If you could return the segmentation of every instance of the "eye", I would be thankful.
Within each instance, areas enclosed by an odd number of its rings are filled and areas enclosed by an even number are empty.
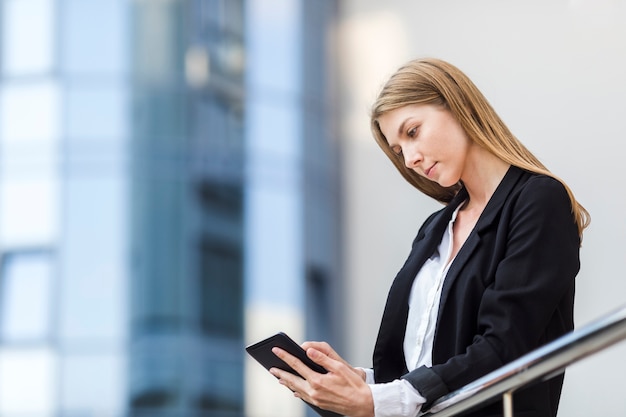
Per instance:
[[[419,126],[418,126],[410,128],[407,132],[407,136],[411,138],[413,138],[418,135],[417,134]]]

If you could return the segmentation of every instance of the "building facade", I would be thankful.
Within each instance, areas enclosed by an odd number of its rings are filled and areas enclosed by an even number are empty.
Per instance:
[[[324,338],[339,343],[341,322],[335,319],[340,304],[338,144],[333,129],[329,30],[336,12],[333,0],[311,5],[302,0],[95,0],[0,0],[0,416],[175,416],[256,417],[305,414],[305,408],[283,391],[258,403],[255,394],[271,377],[245,357],[244,345],[279,328],[297,338]]]
[[[120,1],[97,1],[93,2],[33,0],[22,1],[0,1],[0,393],[0,416],[94,415],[95,410],[106,415],[120,415],[126,409],[128,320],[130,270],[128,266],[128,193],[130,177],[127,172],[130,125],[128,106],[130,95],[128,51],[128,4]]]

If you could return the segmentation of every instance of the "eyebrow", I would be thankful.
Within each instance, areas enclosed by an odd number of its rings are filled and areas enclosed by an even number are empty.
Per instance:
[[[401,137],[402,136],[405,128],[405,126],[407,123],[411,118],[411,116],[409,116],[401,123],[399,129],[398,128],[398,133]]]

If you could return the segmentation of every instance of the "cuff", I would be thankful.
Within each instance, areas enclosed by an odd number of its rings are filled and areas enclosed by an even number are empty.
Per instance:
[[[374,413],[375,417],[415,417],[421,409],[421,405],[426,401],[407,381],[399,380],[395,380],[389,383],[379,384],[369,384],[371,390],[374,404]]]
[[[430,367],[422,366],[401,377],[403,381],[407,381],[426,398],[424,408],[427,409],[436,400],[442,396],[448,394],[449,391],[446,385],[440,377]]]
[[[357,369],[360,369],[364,371],[365,373],[366,378],[365,381],[367,384],[373,384],[375,383],[374,372],[372,368],[363,368],[357,367]]]

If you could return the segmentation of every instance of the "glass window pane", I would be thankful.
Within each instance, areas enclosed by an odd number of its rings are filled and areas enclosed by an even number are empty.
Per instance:
[[[49,253],[13,253],[4,256],[0,269],[0,339],[4,342],[42,341],[50,336],[51,296],[51,261]]]
[[[201,255],[200,302],[202,307],[201,324],[202,328],[207,334],[220,335],[237,338],[242,334],[243,318],[242,296],[243,292],[242,273],[242,257],[241,248],[230,245],[226,242],[214,240],[206,236],[200,246]]]
[[[111,73],[121,73],[125,70],[127,57],[127,40],[129,35],[127,29],[126,13],[129,8],[129,2],[118,0],[64,0],[62,10],[64,23],[61,33],[63,46],[62,51],[63,55],[62,60],[63,69],[72,73]]]
[[[5,0],[0,27],[2,30],[1,34],[2,44],[1,50],[3,55],[1,60],[4,74],[9,75],[18,75],[28,73],[39,73],[51,71],[53,62],[54,31],[53,22],[53,0]]]
[[[112,176],[104,178],[90,176],[81,178],[69,177],[64,184],[65,190],[64,208],[65,218],[61,248],[60,260],[63,273],[63,285],[59,290],[64,302],[59,306],[60,320],[59,330],[62,338],[69,343],[85,340],[95,341],[118,340],[125,337],[126,322],[127,248],[125,241],[126,225],[125,200],[127,191],[124,180],[120,177]]]
[[[126,380],[125,376],[126,370],[126,362],[124,356],[113,354],[96,354],[92,355],[72,355],[64,358],[63,363],[61,384],[61,409],[64,415],[81,415],[122,416],[127,399]]]
[[[30,84],[4,84],[0,94],[0,140],[5,143],[19,144],[25,146],[58,140],[60,133],[60,100],[58,88],[51,80]]]
[[[25,246],[48,246],[55,241],[58,228],[58,181],[52,178],[35,178],[13,179],[9,177],[0,182],[0,246],[8,247]]]
[[[52,416],[55,405],[54,395],[55,391],[54,385],[56,377],[55,360],[53,353],[49,349],[43,348],[35,349],[0,349],[0,416],[30,416],[45,417]]]
[[[128,123],[127,119],[127,98],[122,85],[107,85],[102,87],[69,87],[67,98],[68,109],[67,114],[67,135],[71,141],[90,142],[104,142],[108,145],[112,142],[120,142],[125,137]]]

